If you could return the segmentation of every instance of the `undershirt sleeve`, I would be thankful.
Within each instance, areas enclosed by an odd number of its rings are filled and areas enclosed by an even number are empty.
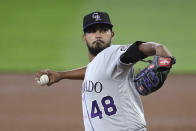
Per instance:
[[[129,47],[125,52],[126,53],[123,53],[120,57],[120,61],[123,63],[127,64],[132,63],[136,63],[138,61],[147,57],[147,55],[146,55],[142,52],[139,50],[139,45],[143,43],[146,43],[142,41],[137,41],[130,46]]]

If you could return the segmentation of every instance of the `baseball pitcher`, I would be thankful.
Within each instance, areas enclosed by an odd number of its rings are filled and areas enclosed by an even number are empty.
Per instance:
[[[70,71],[63,72],[59,72],[48,70],[37,72],[37,80],[42,84],[46,84],[50,85],[62,79],[84,79],[82,87],[82,102],[85,131],[146,131],[146,122],[144,117],[144,113],[140,97],[140,95],[147,95],[161,88],[173,64],[175,64],[175,59],[167,48],[166,46],[153,42],[136,41],[136,43],[124,45],[113,45],[111,44],[114,37],[113,26],[111,23],[109,16],[106,12],[93,12],[86,15],[83,20],[83,40],[88,49],[88,54],[90,62],[86,67]],[[149,65],[137,75],[134,74],[134,64],[149,56],[154,56],[153,60],[149,62]],[[48,76],[48,81],[46,81],[47,78],[40,78],[44,73]]]

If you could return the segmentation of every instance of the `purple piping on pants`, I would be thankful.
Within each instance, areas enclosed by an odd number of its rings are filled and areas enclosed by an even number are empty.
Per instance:
[[[87,108],[86,102],[85,93],[84,94],[83,92],[84,96],[85,105],[88,117],[90,124],[93,130],[94,131],[95,131],[92,125],[89,115]]]

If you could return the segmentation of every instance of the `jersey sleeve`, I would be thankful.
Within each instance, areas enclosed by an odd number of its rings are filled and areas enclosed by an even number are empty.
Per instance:
[[[116,79],[121,80],[125,78],[131,70],[133,66],[134,63],[128,63],[130,64],[123,63],[120,59],[121,55],[126,52],[126,50],[132,45],[130,44],[128,45],[114,45],[105,50],[104,51],[104,58],[106,70],[106,74],[110,76],[112,79]]]

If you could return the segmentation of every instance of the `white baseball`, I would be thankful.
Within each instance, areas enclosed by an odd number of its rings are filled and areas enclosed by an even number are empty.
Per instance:
[[[37,82],[38,84],[44,86],[42,85],[46,85],[49,81],[49,78],[45,73],[44,76],[43,74]]]

